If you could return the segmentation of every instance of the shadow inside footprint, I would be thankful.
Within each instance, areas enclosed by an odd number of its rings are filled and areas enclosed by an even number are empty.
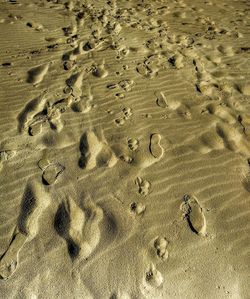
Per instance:
[[[68,248],[68,251],[71,258],[74,259],[79,255],[80,249],[80,248],[69,235],[70,225],[71,219],[70,221],[70,216],[66,208],[64,203],[62,203],[59,207],[55,216],[54,225],[54,227],[58,234],[66,240]]]
[[[36,199],[31,187],[29,186],[27,186],[24,193],[21,204],[21,209],[20,214],[18,220],[18,225],[19,231],[25,235],[28,235],[27,221],[29,217],[29,216],[34,210],[36,206]]]
[[[86,131],[83,135],[80,140],[80,144],[79,148],[81,153],[81,156],[78,163],[80,168],[84,168],[87,170],[91,170],[97,167],[109,167],[109,168],[114,166],[118,160],[115,154],[109,145],[106,141],[104,137],[101,140],[94,131]]]
[[[89,146],[87,136],[87,134],[83,134],[83,135],[80,140],[79,151],[80,149],[81,155],[81,156],[79,160],[78,164],[80,168],[85,168],[87,163],[88,158]]]
[[[192,232],[193,232],[198,235],[205,236],[206,236],[206,219],[203,210],[198,201],[194,196],[191,196],[186,194],[183,198],[183,202],[181,206],[181,210],[184,212],[183,215],[187,222]]]

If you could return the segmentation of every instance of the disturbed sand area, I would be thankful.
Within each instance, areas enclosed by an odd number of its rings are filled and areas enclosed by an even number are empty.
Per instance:
[[[98,298],[119,299],[132,298],[250,298],[250,58],[250,1],[200,1],[182,0],[128,1],[0,0],[0,7],[0,196],[0,298]]]

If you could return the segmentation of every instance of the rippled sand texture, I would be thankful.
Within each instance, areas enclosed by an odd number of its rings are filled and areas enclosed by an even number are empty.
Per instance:
[[[0,7],[0,217],[0,298],[11,298],[88,298],[126,299],[155,298],[219,298],[248,299],[250,292],[250,33],[250,3],[246,0],[203,1],[199,0],[112,0],[108,1],[78,0],[0,0]]]

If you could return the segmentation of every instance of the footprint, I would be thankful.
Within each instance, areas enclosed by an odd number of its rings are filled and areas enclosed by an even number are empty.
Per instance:
[[[125,122],[124,118],[116,118],[118,119],[114,119],[116,120],[114,121],[117,126],[122,126],[126,123]]]
[[[135,138],[129,138],[127,142],[128,142],[128,146],[131,151],[136,151],[138,149],[139,145],[139,140]]]
[[[146,196],[150,193],[149,192],[151,185],[149,181],[145,180],[140,177],[137,177],[135,181],[135,184],[138,186],[138,190],[139,194],[144,195],[142,196]]]
[[[158,75],[159,71],[165,63],[164,58],[162,55],[158,54],[152,54],[154,55],[149,55],[143,62],[138,64],[136,69],[139,74],[146,78],[150,78],[150,79],[155,77]],[[147,44],[147,47],[151,47],[150,44]]]
[[[32,123],[29,127],[28,132],[30,136],[35,136],[41,133],[42,131],[42,125],[45,120],[41,120],[40,122],[36,122]]]
[[[69,255],[73,260],[79,257],[86,259],[88,258],[97,246],[100,240],[100,233],[99,224],[103,218],[103,210],[91,203],[86,207],[86,211],[82,210],[75,202],[74,200],[69,197],[62,202],[58,208],[57,212],[55,216],[54,225],[55,229],[59,235],[65,239],[67,243]]]
[[[68,60],[63,63],[64,70],[69,70],[74,69],[72,68],[76,65],[76,61],[74,60]]]
[[[130,208],[131,212],[135,213],[136,215],[140,215],[144,213],[146,209],[146,206],[142,203],[138,203],[134,202],[130,204]]]
[[[43,171],[42,177],[44,184],[49,185],[51,185],[55,183],[58,177],[65,169],[65,167],[58,163],[52,163],[54,164],[49,164]]]
[[[131,164],[133,162],[133,158],[125,154],[124,154],[120,156],[120,159],[125,162],[129,164]]]
[[[102,45],[104,41],[102,41],[96,40],[92,38],[83,45],[82,48],[85,52],[89,52],[94,50],[98,48]]]
[[[161,135],[157,133],[153,134],[152,134],[150,138],[150,142],[149,149],[152,156],[157,159],[161,159],[164,153],[164,151],[161,145],[160,144],[161,139]]]
[[[121,81],[117,84],[121,87],[119,88],[121,88],[125,91],[127,92],[131,91],[134,85],[134,81],[129,79],[126,79]]]
[[[15,156],[16,152],[11,150],[2,150],[4,151],[0,151],[0,171],[2,168],[4,163],[9,160],[13,158]]]
[[[19,253],[23,246],[26,240],[26,236],[20,233],[14,233],[14,234],[10,243],[7,250],[4,252],[0,259],[0,278],[5,280],[11,277],[17,269],[19,261]]]
[[[90,100],[86,100],[86,101],[82,99],[81,99],[77,101],[73,103],[72,103],[71,107],[74,112],[84,113],[88,113],[92,108],[92,106],[90,102]]]
[[[249,143],[244,141],[248,141],[243,139],[242,128],[241,128],[234,126],[229,126],[228,124],[224,123],[218,123],[216,126],[216,131],[219,137],[223,140],[225,148],[232,151],[239,152],[244,153],[242,154],[248,155],[249,153]]]
[[[80,87],[80,92],[77,92],[77,94],[73,88],[73,92],[74,99],[73,103],[71,105],[72,110],[76,112],[86,113],[90,111],[93,106],[92,103],[91,105],[93,99],[93,95],[91,91],[91,88],[89,84],[86,84]]]
[[[25,107],[18,116],[18,122],[19,126],[18,127],[20,132],[21,132],[28,129],[29,125],[31,125],[34,120],[39,121],[44,121],[45,119],[44,115],[40,112],[45,110],[47,100],[45,96],[45,92],[43,94],[27,103]]]
[[[128,107],[126,107],[122,109],[122,116],[116,119],[115,118],[115,123],[119,126],[120,126],[124,125],[126,120],[130,119],[133,114],[132,109]]]
[[[228,149],[233,152],[238,152],[244,155],[249,156],[250,149],[248,139],[245,134],[245,127],[239,118],[240,127],[237,123],[233,125],[229,125],[228,123],[222,122],[215,123],[211,129],[207,132],[201,135],[196,143],[193,143],[191,147],[195,150],[205,154],[214,150]]]
[[[153,288],[157,288],[161,286],[162,285],[164,280],[162,275],[160,271],[157,270],[155,265],[152,262],[151,265],[147,268],[149,268],[147,272],[146,271],[145,280],[147,285]]]
[[[105,63],[103,60],[102,64],[97,65],[93,66],[92,73],[95,77],[102,78],[104,78],[108,76],[108,72],[106,68],[105,67]]]
[[[44,29],[43,25],[38,23],[34,21],[29,21],[31,22],[27,22],[26,25],[27,26],[31,28],[33,28],[38,31],[43,31]]]
[[[232,111],[229,107],[213,103],[208,105],[207,104],[206,108],[210,114],[217,116],[217,117],[225,122],[232,124],[236,123],[236,118]]]
[[[242,184],[246,191],[250,192],[250,173],[246,173],[248,174],[244,174],[241,181],[242,181]]]
[[[67,86],[69,86],[72,90],[72,94],[75,98],[79,98],[82,94],[82,91],[83,79],[86,74],[86,72],[85,71],[81,71],[79,72],[74,74],[69,78],[66,81]]]
[[[169,62],[174,68],[179,69],[183,68],[184,67],[183,60],[183,55],[182,55],[179,53],[177,53],[168,60]]]
[[[156,100],[157,105],[162,108],[164,108],[168,107],[167,103],[166,98],[163,92],[157,91],[154,93],[157,99]]]
[[[49,65],[48,63],[46,64],[40,65],[36,67],[35,67],[28,71],[28,75],[27,82],[29,83],[36,84],[41,83],[47,73],[49,69]]]
[[[66,98],[59,100],[52,104],[46,99],[45,94],[44,94],[36,98],[29,102],[18,116],[19,128],[19,132],[27,131],[31,136],[35,136],[41,133],[43,126],[47,124],[47,127],[60,132],[63,128],[63,123],[61,119],[61,114],[65,112],[71,103],[72,97],[70,96]]]
[[[154,247],[156,250],[157,256],[162,259],[165,260],[168,258],[168,252],[167,248],[168,242],[166,238],[162,237],[157,237],[155,241],[154,242]]]
[[[27,185],[24,193],[21,205],[21,211],[18,220],[18,231],[25,235],[30,239],[36,235],[38,228],[38,220],[43,211],[46,209],[50,202],[50,198],[45,190],[42,185],[37,182],[32,182]]]
[[[250,96],[250,82],[245,82],[242,84],[237,84],[237,88],[243,95]]]
[[[221,46],[217,46],[219,47],[217,48],[219,52],[223,53],[222,54],[230,57],[235,55],[235,53],[234,49],[230,46],[226,46],[220,45]]]
[[[133,114],[132,109],[128,107],[124,107],[122,111],[124,115],[124,119],[126,120],[130,118]]]
[[[17,221],[17,225],[9,245],[7,249],[1,257],[0,260],[0,277],[3,279],[7,279],[11,277],[17,269],[19,261],[19,253],[25,243],[33,239],[37,233],[38,229],[38,220],[43,211],[49,206],[50,199],[46,192],[37,182],[29,182],[25,190],[21,204],[21,210]]]
[[[116,164],[118,160],[113,151],[109,146],[105,140],[104,135],[103,137],[104,141],[100,141],[99,139],[94,132],[89,130],[89,131],[85,132],[82,137],[80,143],[80,147],[81,157],[79,161],[79,166],[88,170],[90,170],[98,166],[101,167],[101,166],[112,167]]]
[[[144,63],[139,63],[138,65],[137,63],[136,71],[142,76],[146,78],[149,78],[150,76],[150,71]]]
[[[213,130],[206,132],[203,134],[202,135],[197,142],[193,142],[192,146],[191,147],[195,150],[203,154],[209,153],[210,152],[214,150],[221,150],[225,148],[224,145],[223,139]]]
[[[183,212],[183,215],[185,219],[186,219],[191,230],[197,234],[202,236],[206,236],[206,219],[204,215],[203,210],[198,201],[194,196],[186,195],[183,198],[183,202],[180,208]]]

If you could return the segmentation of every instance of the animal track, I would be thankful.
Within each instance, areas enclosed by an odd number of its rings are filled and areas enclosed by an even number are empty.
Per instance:
[[[206,219],[204,215],[203,210],[200,205],[197,199],[193,196],[185,195],[183,198],[183,202],[180,208],[183,212],[183,216],[187,221],[189,226],[192,231],[199,235],[204,236],[206,235]]]

